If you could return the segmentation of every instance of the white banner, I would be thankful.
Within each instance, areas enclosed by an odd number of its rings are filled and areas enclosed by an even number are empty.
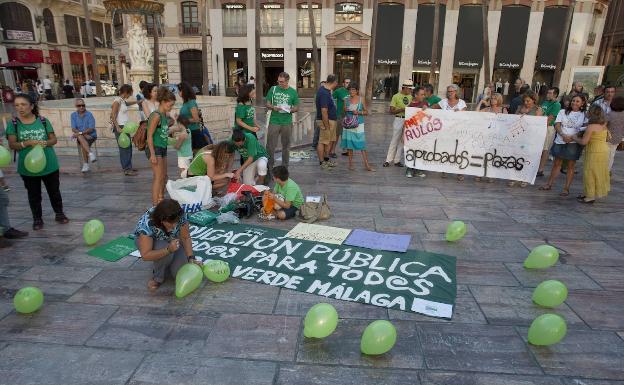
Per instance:
[[[521,181],[533,184],[537,173],[547,129],[547,118],[543,117],[475,112],[459,112],[430,109],[407,108],[404,132],[405,165],[415,169]]]

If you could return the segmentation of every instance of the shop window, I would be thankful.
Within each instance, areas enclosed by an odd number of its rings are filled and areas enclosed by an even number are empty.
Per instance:
[[[47,8],[43,10],[44,26],[45,28],[47,41],[53,43],[57,43],[57,37],[55,27],[54,18],[52,12]]]
[[[0,25],[2,25],[4,38],[8,40],[13,40],[34,41],[34,31],[31,13],[29,9],[25,5],[15,2],[0,3]]]
[[[357,3],[343,2],[345,3],[337,3],[335,7],[335,23],[362,23],[362,19],[363,7],[361,4]]]
[[[245,5],[241,4],[224,4],[222,12],[223,12],[223,34],[233,36],[245,36],[247,32],[247,27],[246,12]]]
[[[284,17],[283,6],[280,4],[263,4],[260,12],[261,22],[261,34],[272,35],[276,35],[283,34]]]
[[[79,91],[80,87],[84,81],[84,68],[82,64],[71,64],[71,67],[73,82],[75,89]]]
[[[67,43],[71,45],[80,45],[80,34],[78,25],[78,21],[77,17],[69,15],[64,15],[65,28],[66,32]]]
[[[98,55],[97,57],[96,55],[97,67],[98,79],[101,80],[108,81],[109,79],[109,70],[108,57],[106,56],[102,56]],[[96,80],[97,82],[97,79],[93,79]]]
[[[117,77],[117,73],[116,60],[114,56],[110,56],[109,59],[111,75],[111,79],[114,83],[115,82],[118,80]]]
[[[308,4],[300,4],[297,13],[297,35],[310,35],[311,25],[309,17]],[[321,26],[322,14],[321,9],[319,4],[312,4],[313,10],[313,14],[315,25],[316,34],[319,35],[321,34]]]

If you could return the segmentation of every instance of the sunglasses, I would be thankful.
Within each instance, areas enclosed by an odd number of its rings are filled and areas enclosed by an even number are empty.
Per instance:
[[[81,107],[86,107],[85,104],[79,104],[75,106],[78,107],[80,108]]]

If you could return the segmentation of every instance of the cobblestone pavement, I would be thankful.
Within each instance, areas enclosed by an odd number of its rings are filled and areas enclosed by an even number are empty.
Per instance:
[[[313,295],[232,279],[220,285],[207,284],[186,298],[177,301],[172,282],[149,294],[146,287],[151,265],[129,256],[113,264],[88,256],[80,235],[83,223],[97,217],[106,223],[105,241],[129,232],[149,203],[150,173],[144,154],[135,154],[135,164],[141,169],[138,177],[122,177],[115,157],[102,157],[96,170],[83,177],[75,157],[61,157],[63,197],[70,225],[55,225],[49,202],[44,198],[46,228],[0,252],[0,384],[14,385],[153,384],[185,384],[306,385],[310,384],[509,385],[591,385],[624,384],[624,171],[624,154],[619,153],[609,200],[590,206],[578,204],[574,198],[581,190],[581,172],[577,175],[569,198],[558,197],[562,179],[551,192],[538,191],[536,186],[508,188],[504,182],[478,183],[468,177],[463,183],[431,173],[426,179],[405,179],[402,169],[381,167],[389,137],[391,116],[374,115],[367,126],[371,158],[378,168],[376,173],[367,173],[358,161],[356,172],[348,172],[344,157],[335,171],[321,171],[314,159],[291,163],[291,175],[307,193],[328,193],[334,216],[326,225],[412,233],[412,248],[458,256],[458,291],[456,312],[451,322],[367,305],[330,300],[337,308],[342,321],[335,335],[320,342],[304,340],[301,331],[306,308],[325,299]],[[550,347],[528,346],[526,339],[528,324],[545,310],[531,304],[531,290],[544,279],[562,279],[570,289],[569,299],[555,311],[567,318],[568,334],[560,344]],[[373,319],[390,319],[397,327],[399,338],[394,350],[380,357],[367,357],[359,354],[359,336],[365,325]],[[530,248],[547,241],[561,250],[560,264],[546,271],[525,271],[521,265]],[[25,191],[18,176],[9,172],[11,218],[15,227],[29,231],[31,223]],[[29,284],[43,289],[47,298],[41,311],[29,316],[17,315],[12,308],[14,291]],[[467,237],[454,245],[443,239],[446,224],[454,218],[468,222]],[[288,229],[293,221],[268,225]],[[169,158],[170,174],[175,174],[175,158]]]

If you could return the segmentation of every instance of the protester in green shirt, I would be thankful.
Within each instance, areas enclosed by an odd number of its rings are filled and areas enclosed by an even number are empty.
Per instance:
[[[241,181],[242,174],[242,183],[250,185],[263,184],[267,173],[267,167],[268,161],[266,149],[261,145],[253,134],[244,132],[241,130],[237,129],[233,131],[232,140],[244,163],[241,166],[234,174],[234,179]]]
[[[38,115],[38,108],[27,94],[18,94],[13,101],[18,117],[7,125],[6,133],[10,148],[19,152],[18,167],[18,172],[22,178],[28,194],[28,199],[33,218],[33,230],[39,230],[43,228],[44,224],[42,217],[41,196],[41,182],[45,185],[52,207],[56,215],[55,219],[58,223],[65,224],[70,221],[63,211],[63,205],[60,191],[59,164],[53,146],[58,142],[50,121]],[[43,146],[46,162],[45,168],[36,174],[28,170],[25,165],[26,156],[38,145]]]
[[[274,163],[274,159],[275,149],[279,138],[282,145],[282,165],[288,167],[289,163],[289,152],[293,123],[292,114],[298,111],[299,103],[299,98],[296,90],[289,86],[289,73],[283,72],[278,75],[278,85],[271,87],[266,97],[266,106],[271,112],[268,128],[267,141],[268,158],[269,160],[268,167],[272,170]]]
[[[336,148],[336,143],[340,142],[343,129],[342,125],[342,121],[345,115],[344,108],[344,99],[348,97],[350,93],[349,88],[351,81],[348,77],[343,80],[343,86],[338,88],[333,91],[333,96],[337,109],[336,139],[336,141],[331,144],[330,149],[330,158],[336,158],[335,150]],[[348,156],[348,152],[343,149],[342,155]]]
[[[405,119],[405,108],[412,102],[412,91],[414,88],[412,79],[403,80],[403,83],[401,91],[393,96],[390,105],[390,112],[395,115],[392,134],[385,161],[382,167],[389,167],[392,161],[396,167],[403,167],[401,161],[403,157],[403,144],[402,142],[403,126]]]
[[[426,101],[428,102],[429,106],[433,106],[441,101],[441,98],[433,93],[433,86],[430,84],[426,84],[423,86],[425,90]]]
[[[202,130],[201,123],[200,125],[201,120],[199,108],[196,102],[196,96],[191,85],[186,82],[181,82],[178,86],[179,93],[184,102],[179,112],[178,121],[185,126],[190,129],[192,137],[192,147],[193,151],[197,150],[204,147],[209,144]]]
[[[555,120],[562,106],[558,100],[559,92],[559,88],[555,87],[550,87],[547,92],[546,99],[541,106],[545,117],[547,115],[547,132],[537,174],[538,178],[544,176],[544,170],[548,160],[549,152],[554,140],[556,132],[554,126]]]
[[[235,128],[241,129],[245,132],[251,132],[256,138],[260,128],[255,119],[255,109],[252,102],[256,95],[254,85],[248,84],[242,86],[239,91],[237,99],[237,105],[235,111]]]
[[[297,183],[290,179],[288,169],[283,166],[277,166],[272,171],[273,179],[275,183],[274,194],[268,193],[270,198],[274,200],[274,213],[277,218],[281,220],[285,220],[295,217],[298,209],[304,202],[304,198],[301,190]]]
[[[155,206],[164,199],[164,191],[167,178],[167,154],[168,136],[169,132],[167,115],[171,110],[175,102],[175,96],[167,87],[161,87],[158,91],[157,99],[159,103],[159,107],[157,111],[152,112],[148,120],[146,154],[148,157],[153,171],[152,192],[152,204]]]

